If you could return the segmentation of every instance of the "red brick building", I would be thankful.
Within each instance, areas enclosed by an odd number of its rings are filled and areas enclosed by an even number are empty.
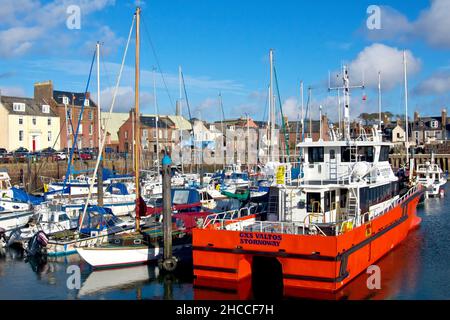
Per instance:
[[[90,93],[88,92],[85,100],[85,94],[67,91],[62,91],[54,90],[52,81],[45,81],[47,82],[35,83],[34,88],[34,98],[44,100],[60,118],[60,124],[61,130],[60,134],[61,148],[73,147],[72,146],[79,119],[83,105],[84,109],[81,119],[78,135],[78,142],[77,146],[79,149],[84,148],[98,148],[98,117],[97,106],[90,98]],[[66,117],[68,125],[66,127]],[[64,102],[68,103],[65,106]]]
[[[156,116],[152,115],[140,115],[140,129],[141,133],[140,137],[141,141],[141,150],[144,155],[149,154],[154,155],[158,152],[157,147],[157,139],[159,143],[159,151],[165,149],[171,152],[172,140],[172,134],[173,130],[176,130],[175,125],[167,116],[159,116],[157,125],[159,130],[156,129]],[[132,153],[134,129],[135,126],[134,121],[134,112],[130,110],[130,116],[119,129],[118,135],[119,139],[119,151],[121,152]]]

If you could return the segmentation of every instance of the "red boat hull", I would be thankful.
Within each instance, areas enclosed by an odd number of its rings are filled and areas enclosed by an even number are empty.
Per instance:
[[[248,280],[251,276],[254,257],[270,257],[278,260],[282,267],[284,291],[299,290],[317,290],[329,292],[335,292],[341,289],[359,274],[366,271],[368,267],[376,262],[406,238],[409,232],[420,225],[421,220],[416,214],[416,209],[422,191],[418,190],[388,212],[366,224],[338,236],[322,236],[278,234],[217,230],[213,227],[205,229],[193,229],[193,251],[194,273],[197,282],[204,284],[220,281],[233,283]]]

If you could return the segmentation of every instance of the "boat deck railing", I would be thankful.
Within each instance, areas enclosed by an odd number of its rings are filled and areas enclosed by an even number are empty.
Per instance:
[[[207,228],[209,225],[213,225],[219,222],[221,222],[228,221],[226,222],[234,221],[241,218],[246,217],[253,214],[258,213],[258,206],[249,206],[251,207],[246,207],[239,209],[226,211],[209,215],[206,217],[204,222],[202,226],[203,229]]]
[[[409,198],[422,188],[419,184],[410,188],[406,194],[395,200],[388,206],[384,209],[376,214],[372,214],[369,212],[353,217],[339,221],[328,223],[294,222],[274,221],[251,221],[241,218],[251,214],[251,207],[243,211],[237,210],[220,213],[208,216],[205,221],[202,228],[212,227],[218,230],[228,230],[254,232],[299,235],[310,235],[335,236],[346,232],[356,227],[358,227],[388,212]]]

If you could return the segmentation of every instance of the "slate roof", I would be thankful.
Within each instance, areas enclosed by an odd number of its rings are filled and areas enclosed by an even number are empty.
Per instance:
[[[68,97],[69,101],[69,104],[72,105],[72,101],[72,97],[74,97],[74,102],[73,104],[76,106],[83,106],[84,104],[85,97],[85,93],[76,93],[65,91],[54,90],[53,93],[53,97],[55,101],[59,104],[63,104],[63,98],[64,96]],[[97,106],[93,100],[89,98],[89,106],[91,107],[95,107]]]
[[[1,96],[1,103],[7,110],[9,114],[24,115],[34,116],[57,117],[58,115],[50,108],[49,114],[42,112],[42,105],[49,104],[44,101],[37,101],[32,98],[15,97],[9,96]],[[22,103],[26,104],[25,111],[26,112],[14,111],[13,106],[14,103]]]
[[[413,121],[412,126],[412,130],[415,131],[420,131],[425,130],[429,131],[438,130],[442,130],[442,117],[440,116],[436,116],[434,117],[422,117],[417,120],[418,121]],[[437,128],[433,128],[431,127],[431,123],[432,121],[436,121],[438,122],[438,126]],[[450,118],[447,118],[447,123],[449,123],[450,119]]]
[[[152,128],[156,128],[156,117],[154,116],[149,116],[141,115],[140,120],[141,126],[144,126]],[[158,124],[158,128],[167,129],[165,128],[170,128],[174,126],[174,124],[169,118],[160,116],[159,119]]]

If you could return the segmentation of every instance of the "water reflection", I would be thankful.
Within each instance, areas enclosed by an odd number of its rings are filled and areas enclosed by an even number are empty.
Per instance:
[[[450,270],[448,266],[450,259],[450,245],[449,241],[450,223],[450,196],[443,199],[429,199],[422,205],[418,207],[418,214],[423,218],[421,227],[413,232],[396,248],[377,263],[381,270],[381,290],[368,290],[366,284],[368,275],[363,273],[342,290],[334,294],[321,294],[309,291],[285,290],[278,294],[268,283],[254,285],[251,280],[237,284],[209,281],[203,282],[193,279],[192,265],[188,264],[180,266],[176,274],[172,275],[165,274],[155,265],[140,266],[131,268],[95,271],[75,254],[67,257],[40,259],[27,259],[21,250],[7,249],[0,253],[0,299],[130,299],[179,300],[183,299],[214,300],[255,300],[270,297],[274,299],[346,299],[350,300],[363,299],[450,299]],[[81,273],[81,285],[79,289],[72,290],[67,287],[67,268],[72,265],[79,266]],[[270,269],[265,278],[270,279]],[[449,183],[446,194],[450,195]]]

